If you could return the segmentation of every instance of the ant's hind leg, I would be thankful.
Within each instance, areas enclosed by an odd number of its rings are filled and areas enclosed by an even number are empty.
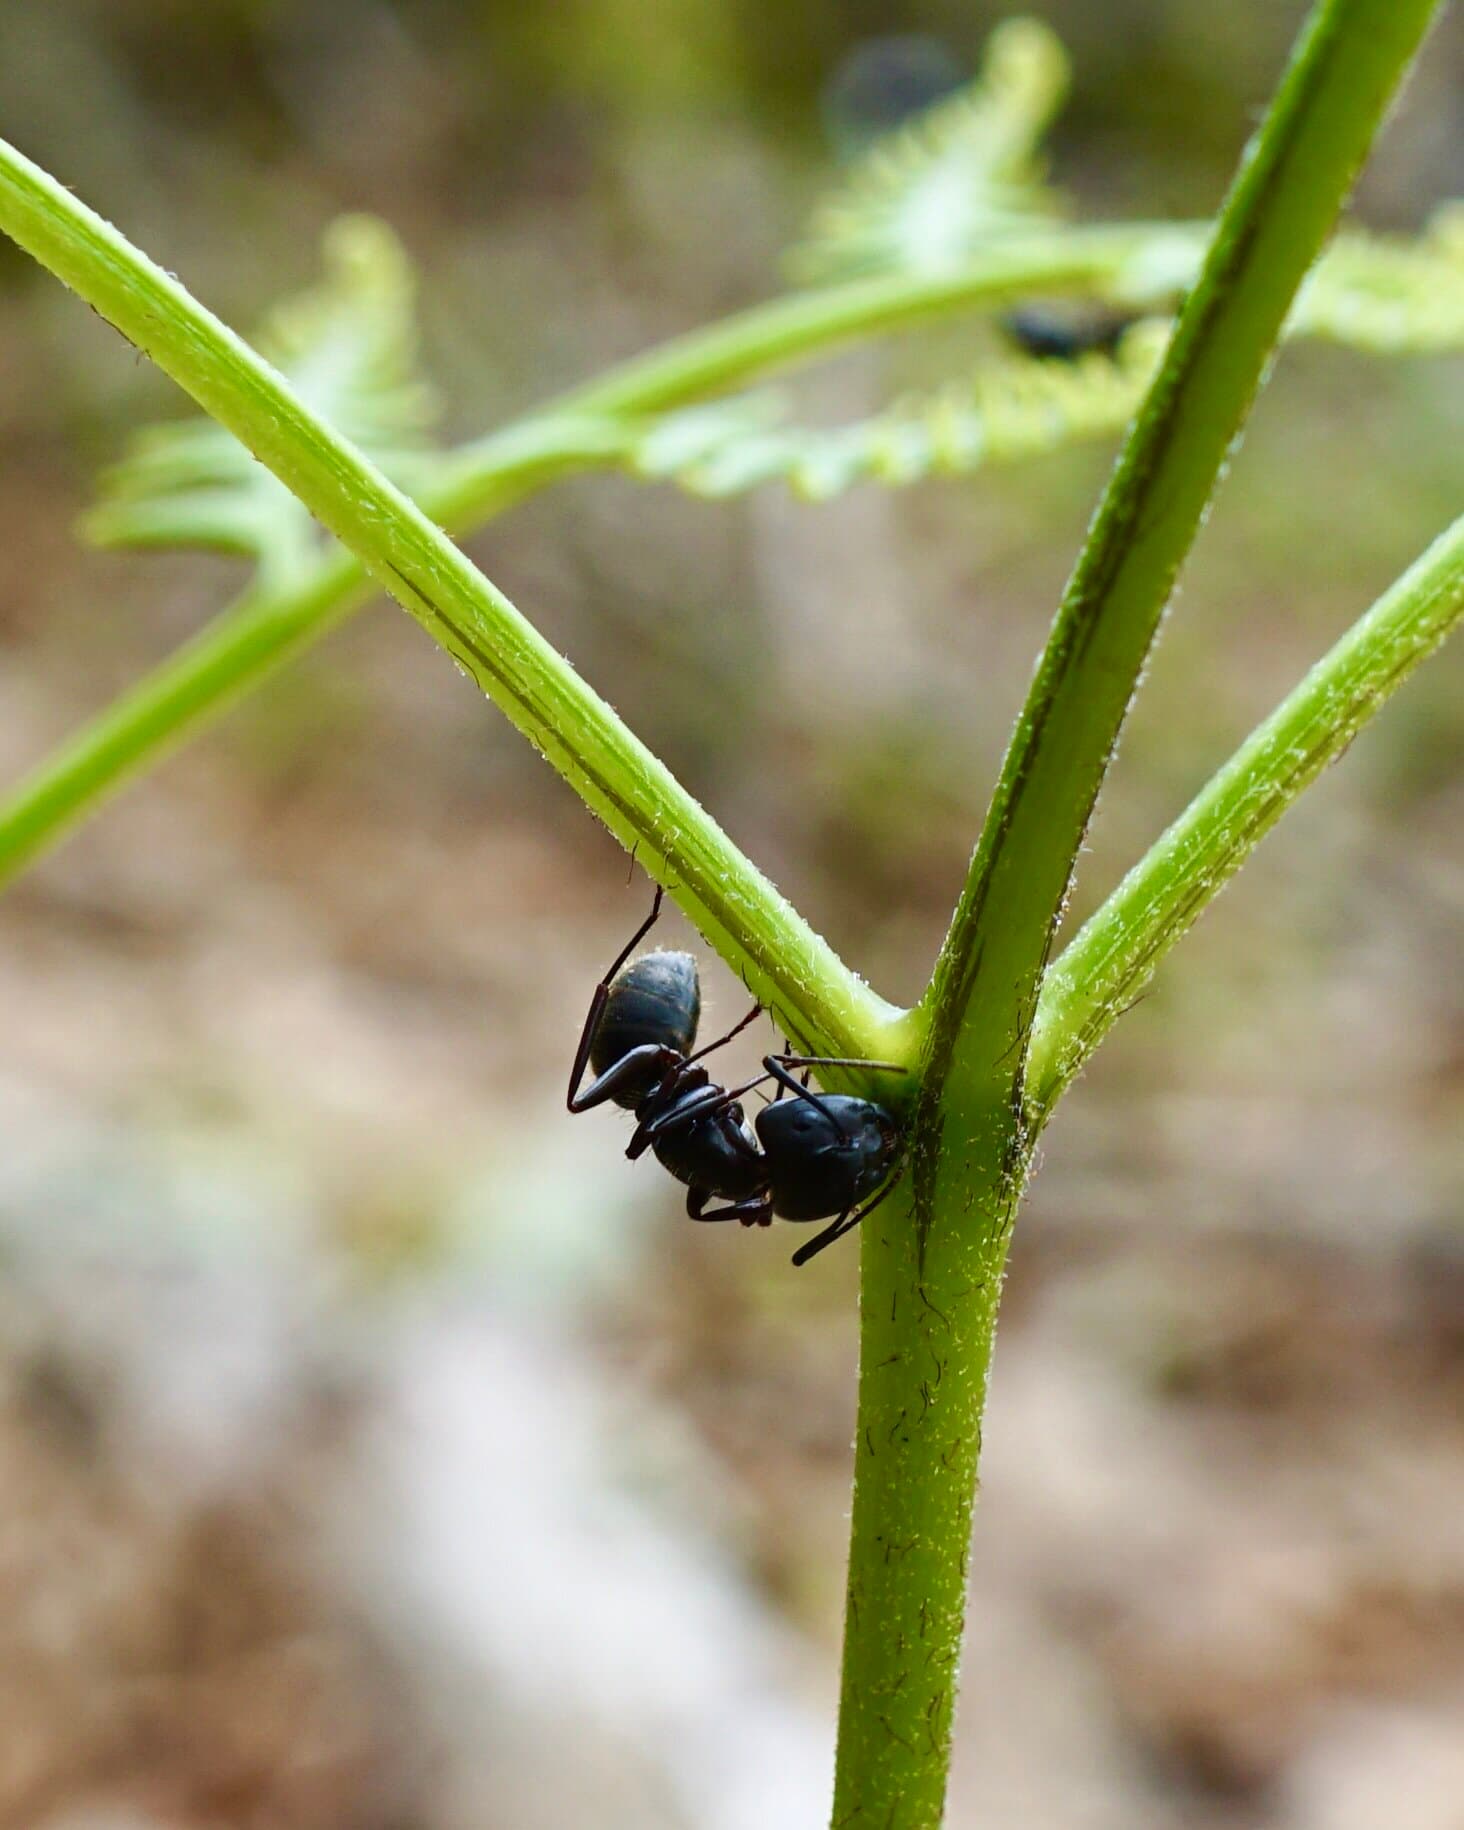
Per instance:
[[[664,890],[658,885],[655,890],[651,911],[626,944],[596,987],[575,1054],[567,1097],[567,1107],[572,1112],[582,1108],[576,1107],[576,1097],[579,1091],[608,998],[610,985],[633,952],[658,919],[664,896]]]
[[[688,1214],[692,1219],[703,1222],[738,1220],[745,1227],[770,1225],[773,1217],[770,1199],[766,1194],[748,1198],[711,1211],[692,1211],[692,1199],[688,1199]],[[701,1191],[692,1191],[702,1197],[697,1203],[699,1210],[709,1195],[701,1195]]]
[[[615,977],[634,951],[658,920],[664,897],[664,889],[658,884],[655,889],[650,912],[618,955],[604,976],[603,984],[608,985]]]

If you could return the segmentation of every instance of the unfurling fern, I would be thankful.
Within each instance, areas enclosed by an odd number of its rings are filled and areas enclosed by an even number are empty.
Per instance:
[[[1033,19],[1017,18],[992,32],[980,76],[974,82],[880,139],[857,162],[844,183],[814,213],[805,243],[789,256],[789,270],[800,283],[821,283],[881,271],[935,271],[959,263],[973,248],[999,234],[1030,227],[1056,214],[1060,200],[1044,183],[1037,145],[1066,91],[1069,65],[1062,45],[1048,27]]]
[[[1464,203],[1454,202],[1435,213],[1424,236],[1415,241],[1348,231],[1339,234],[1300,291],[1287,327],[1288,335],[1308,334],[1384,355],[1464,348]]]
[[[804,500],[827,500],[862,480],[902,486],[932,475],[954,475],[1047,452],[1078,440],[1116,433],[1130,420],[1156,368],[1169,332],[1166,321],[1145,320],[1130,327],[1112,354],[1094,351],[1073,359],[1017,357],[986,365],[967,380],[951,383],[932,395],[908,398],[865,420],[840,428],[793,427],[779,423],[780,402],[767,393],[666,415],[629,444],[625,460],[638,475],[672,482],[697,495],[721,498],[779,479]]]
[[[1077,310],[1128,328],[1110,344],[1062,360],[1037,344],[848,426],[821,429],[788,424],[782,400],[768,392],[642,416],[622,410],[546,416],[546,426],[573,455],[566,467],[614,466],[706,496],[730,496],[778,480],[806,500],[826,500],[863,481],[897,485],[1020,459],[1121,431],[1136,410],[1161,355],[1170,316],[1197,276],[1208,236],[1203,223],[1147,226],[1101,276],[1095,273]],[[1058,194],[1045,185],[1038,144],[1067,87],[1067,55],[1046,25],[1019,17],[995,29],[978,80],[874,143],[814,217],[808,239],[789,259],[801,278],[828,282],[876,274],[922,274],[957,268],[995,240],[1021,233],[1057,236]],[[428,492],[452,457],[428,445],[436,399],[418,373],[413,278],[404,250],[383,223],[352,215],[326,232],[322,283],[274,309],[257,341],[307,402],[354,440],[409,492]],[[200,418],[144,430],[102,482],[99,503],[81,522],[87,537],[106,546],[220,548],[254,559],[264,591],[284,590],[307,575],[323,539],[299,501],[215,421]],[[1323,256],[1297,298],[1286,334],[1319,336],[1383,354],[1464,347],[1464,205],[1451,204],[1417,242],[1344,230]],[[999,292],[977,309],[999,310]]]

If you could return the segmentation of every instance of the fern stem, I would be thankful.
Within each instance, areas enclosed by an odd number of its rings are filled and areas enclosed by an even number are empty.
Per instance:
[[[1200,915],[1305,788],[1342,753],[1402,682],[1464,619],[1464,523],[1461,516],[1328,652],[1220,770],[1081,929],[1044,978],[1033,1033],[1028,1079],[1033,1124],[1039,1124],[1109,1029],[1148,982],[1160,959]]]
[[[452,531],[475,527],[568,473],[622,461],[624,419],[697,398],[853,341],[1038,287],[1050,290],[1110,283],[1161,237],[1199,239],[1197,228],[1132,226],[1056,232],[994,253],[937,279],[864,281],[766,303],[630,360],[523,419],[461,448],[445,461],[441,477],[422,497],[423,512]],[[375,581],[350,553],[323,556],[314,575],[273,590],[252,589],[34,768],[0,807],[0,885],[19,873],[119,790],[373,597]]]
[[[309,411],[268,364],[54,179],[0,141],[0,225],[150,356],[285,483],[457,660],[676,899],[715,946],[799,1041],[845,1055],[876,1055],[892,1013],[815,934],[668,771],[427,516],[358,452]]]
[[[306,578],[272,588],[257,583],[47,755],[15,785],[0,807],[0,887],[20,874],[130,782],[152,768],[284,665],[323,637],[376,594],[375,581],[350,551],[337,547],[324,554]],[[562,474],[604,447],[606,428],[558,419],[523,427],[521,435],[504,437],[503,477],[526,492],[550,476]]]
[[[913,1027],[923,1034],[924,1071],[913,1122],[910,1224],[883,1211],[864,1227],[860,1396],[834,1825],[929,1830],[942,1818],[964,1608],[970,1518],[1001,1275],[1030,1150],[1023,1105],[1025,1058],[1038,989],[1082,837],[1163,608],[1302,278],[1317,253],[1434,8],[1430,0],[1319,0],[1260,131],[1247,153],[1159,373],[1125,446],[1074,573],[1015,734],[949,935]]]

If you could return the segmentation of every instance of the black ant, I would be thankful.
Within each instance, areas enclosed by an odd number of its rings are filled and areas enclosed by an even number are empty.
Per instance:
[[[1121,312],[1094,305],[1055,305],[1035,301],[1012,308],[999,319],[1001,328],[1023,353],[1041,359],[1072,362],[1091,352],[1114,356],[1125,334],[1136,320],[1133,312]]]
[[[634,1112],[638,1124],[625,1154],[635,1160],[649,1148],[673,1177],[688,1187],[687,1212],[691,1219],[768,1226],[775,1215],[792,1222],[837,1218],[793,1255],[799,1266],[861,1222],[893,1189],[901,1129],[888,1110],[863,1098],[810,1091],[807,1078],[815,1066],[857,1067],[902,1074],[900,1065],[786,1053],[764,1056],[762,1075],[729,1090],[715,1083],[700,1062],[751,1024],[762,1011],[758,1003],[724,1036],[692,1053],[701,1011],[697,964],[690,954],[660,950],[625,964],[659,917],[664,892],[658,888],[649,914],[596,988],[575,1056],[566,1103],[572,1114],[612,1101]],[[739,1099],[771,1078],[778,1092],[749,1127]],[[581,1092],[587,1066],[595,1076]],[[728,1204],[706,1211],[714,1197]]]

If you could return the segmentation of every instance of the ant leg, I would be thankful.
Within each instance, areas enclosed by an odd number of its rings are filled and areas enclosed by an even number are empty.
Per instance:
[[[750,1011],[722,1037],[704,1046],[685,1058],[687,1063],[698,1061],[728,1043],[746,1028],[762,1013],[763,1007],[760,1003],[755,1003]]]
[[[690,1102],[639,1126],[632,1142],[638,1156],[650,1142],[696,1120],[700,1120],[726,1110],[740,1098],[762,1084],[768,1077],[765,1073],[737,1087],[724,1089],[711,1085],[703,1089],[704,1097],[694,1103]]]
[[[898,1172],[862,1207],[840,1216],[825,1230],[799,1248],[792,1256],[792,1265],[800,1267],[821,1251],[855,1228],[886,1199],[900,1180]]]
[[[568,1111],[577,1114],[618,1098],[622,1089],[645,1079],[658,1080],[674,1069],[681,1059],[675,1050],[657,1043],[645,1043],[631,1050],[580,1091],[571,1090],[567,1103]]]
[[[782,1063],[783,1057],[771,1055],[764,1058],[764,1066],[767,1074],[798,1097],[806,1099],[820,1110],[842,1140],[848,1141],[849,1135],[845,1127],[825,1103],[824,1098],[805,1085],[801,1085]],[[792,1056],[793,1064],[801,1064],[805,1058]]]
[[[690,1201],[687,1208],[691,1218],[704,1222],[712,1222],[736,1219],[746,1226],[771,1224],[772,1217],[771,1200],[766,1194],[748,1198],[711,1211],[690,1212]]]
[[[694,1118],[705,1118],[708,1109],[721,1100],[721,1086],[707,1085],[705,1098],[694,1105],[684,1105],[674,1111],[638,1125],[626,1149],[626,1155],[633,1162],[644,1154],[652,1139],[666,1131],[674,1131],[677,1125],[690,1124]],[[762,1005],[754,1005],[740,1021],[732,1026],[725,1035],[707,1043],[705,1048],[675,1061],[675,1068],[679,1072],[715,1049],[720,1049],[757,1017],[761,1015]]]
[[[784,1055],[778,1058],[786,1062],[794,1060],[791,1041],[786,1035],[784,1039]],[[787,1088],[785,1082],[780,1079],[777,1083],[777,1092],[772,1103],[778,1103],[782,1099]],[[811,1078],[811,1069],[806,1069],[799,1078],[800,1087],[807,1089]]]
[[[840,1215],[833,1223],[813,1239],[802,1246],[793,1254],[791,1262],[799,1268],[827,1246],[833,1243],[852,1227],[855,1222],[846,1215]]]
[[[658,1136],[706,1116],[710,1109],[721,1101],[723,1090],[714,1084],[708,1084],[671,1110],[655,1113],[638,1123],[627,1147],[626,1156],[631,1160],[637,1160]],[[678,1069],[685,1063],[678,1063],[662,1086],[662,1090],[675,1099],[675,1087],[678,1083]]]
[[[575,1103],[609,994],[609,986],[635,949],[658,919],[664,895],[663,889],[657,885],[650,913],[618,955],[596,988],[576,1052],[571,1072],[566,1108],[572,1113],[586,1109],[586,1103]],[[591,1100],[588,1104],[598,1104],[601,1100]]]
[[[910,1072],[907,1067],[900,1064],[857,1058],[829,1057],[785,1053],[774,1058],[787,1067],[805,1067],[809,1069],[818,1066],[843,1067],[904,1074]]]

